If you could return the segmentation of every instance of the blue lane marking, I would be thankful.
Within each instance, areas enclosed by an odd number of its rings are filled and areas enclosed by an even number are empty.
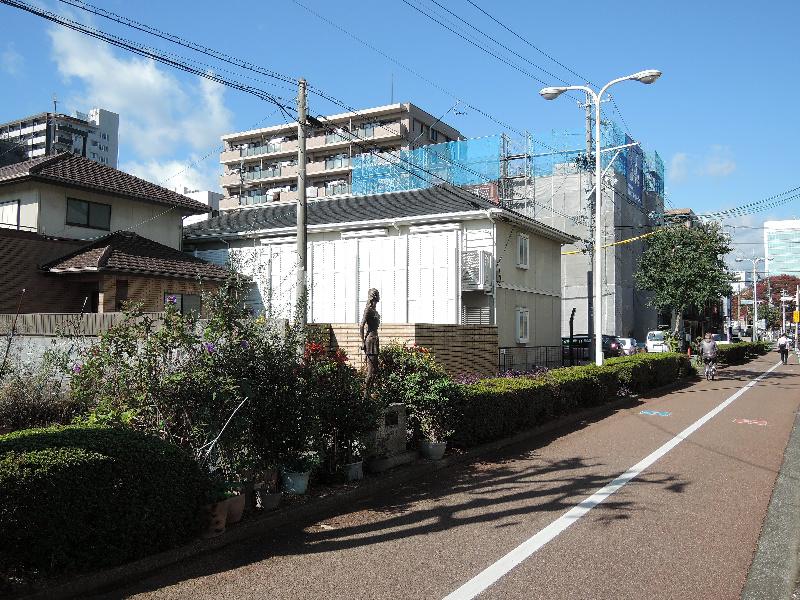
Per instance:
[[[663,417],[670,416],[672,412],[666,411],[643,410],[639,414],[646,415],[661,416]]]

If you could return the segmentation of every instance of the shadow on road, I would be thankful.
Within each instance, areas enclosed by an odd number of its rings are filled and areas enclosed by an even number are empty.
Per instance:
[[[550,433],[489,454],[480,459],[435,472],[423,479],[357,502],[349,512],[332,512],[312,523],[282,527],[271,532],[264,538],[242,542],[174,565],[124,590],[125,594],[143,593],[191,579],[231,570],[279,556],[326,553],[423,536],[479,523],[492,524],[497,530],[522,525],[525,516],[534,513],[552,513],[551,521],[618,475],[620,470],[583,455],[554,461],[543,457],[538,451],[559,437],[582,428],[615,412],[640,405],[641,401],[631,400],[624,405]],[[603,526],[628,518],[633,511],[645,510],[634,502],[611,498],[599,506],[596,522]],[[690,483],[674,475],[651,471],[635,479],[630,485],[643,486],[659,486],[670,493],[682,493]],[[118,593],[95,597],[120,597]]]

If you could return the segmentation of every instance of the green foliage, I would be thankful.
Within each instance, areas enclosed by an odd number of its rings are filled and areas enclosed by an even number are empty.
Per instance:
[[[452,441],[458,445],[467,447],[501,438],[543,423],[557,417],[606,403],[626,393],[642,393],[685,377],[691,372],[689,360],[685,355],[664,353],[660,354],[644,354],[611,359],[600,368],[593,365],[556,369],[538,378],[493,378],[462,386],[463,394],[454,411]]]
[[[723,258],[733,248],[717,223],[698,223],[691,227],[677,226],[663,228],[647,239],[647,247],[634,276],[638,288],[652,293],[651,305],[660,309],[671,309],[680,315],[690,308],[701,310],[709,303],[717,301],[721,296],[729,294],[732,280]]]
[[[418,346],[408,346],[401,344],[389,344],[380,350],[380,376],[376,388],[376,394],[383,406],[393,403],[402,403],[406,406],[408,422],[411,429],[413,440],[425,439],[435,441],[446,441],[453,433],[452,425],[455,418],[455,405],[459,403],[462,392],[461,387],[451,381],[444,369],[438,364],[428,349]]]
[[[0,436],[0,550],[0,570],[24,569],[49,574],[67,570],[83,570],[119,564],[189,541],[203,524],[201,510],[209,490],[208,482],[193,459],[176,447],[157,438],[130,430],[82,426],[31,429]]]
[[[766,354],[770,349],[769,343],[761,342],[741,342],[739,343],[718,345],[718,353],[717,357],[718,361],[724,364],[731,364],[742,363],[748,359]]]
[[[22,429],[45,426],[53,424],[67,424],[84,410],[80,401],[71,397],[65,379],[61,357],[58,353],[49,350],[44,353],[41,361],[32,363],[9,362],[0,380],[0,434]]]

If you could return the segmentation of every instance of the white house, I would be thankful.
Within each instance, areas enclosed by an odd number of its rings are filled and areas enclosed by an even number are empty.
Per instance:
[[[329,323],[358,323],[370,288],[378,288],[381,294],[379,309],[384,323],[497,324],[499,346],[560,346],[560,261],[561,245],[575,241],[571,236],[492,203],[458,187],[440,187],[368,196],[341,196],[308,202],[308,322]],[[296,208],[293,203],[276,203],[263,206],[224,211],[208,220],[185,227],[184,249],[215,263],[230,262],[254,279],[250,305],[275,317],[289,317],[294,306],[297,255],[295,250]]]

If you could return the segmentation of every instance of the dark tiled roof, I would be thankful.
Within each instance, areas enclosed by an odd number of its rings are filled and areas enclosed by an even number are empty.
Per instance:
[[[544,234],[566,243],[575,239],[562,232],[506,209],[467,190],[452,186],[437,186],[429,188],[373,195],[351,196],[309,201],[307,207],[307,222],[308,226],[334,224],[343,224],[435,215],[481,211],[498,208],[509,218],[521,219]],[[296,227],[296,205],[286,203],[252,208],[223,211],[210,219],[184,227],[184,238],[191,240],[286,228]]]
[[[73,186],[81,188],[107,192],[112,194],[154,203],[177,207],[188,213],[206,213],[210,209],[205,205],[187,197],[124,172],[71,153],[62,153],[57,155],[40,157],[0,168],[0,185],[26,179],[33,179]]]
[[[450,213],[469,212],[498,207],[494,204],[460,188],[448,186],[382,194],[359,196],[350,196],[307,202],[307,225],[319,225],[337,223],[347,223]],[[184,227],[184,237],[199,237],[292,227],[296,225],[296,206],[292,204],[277,204],[260,207],[219,212],[218,216]]]
[[[130,232],[122,232],[113,233],[42,266],[43,269],[52,273],[65,273],[106,271],[147,274],[169,277],[221,280],[227,276],[227,269],[200,259]]]

